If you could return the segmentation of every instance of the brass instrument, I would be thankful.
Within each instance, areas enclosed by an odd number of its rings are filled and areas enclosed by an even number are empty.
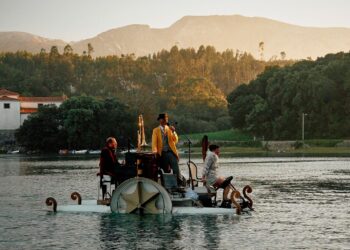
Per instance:
[[[144,123],[142,115],[139,115],[138,120],[138,147],[138,151],[141,151],[143,146],[144,147],[148,145],[146,142],[145,137]]]

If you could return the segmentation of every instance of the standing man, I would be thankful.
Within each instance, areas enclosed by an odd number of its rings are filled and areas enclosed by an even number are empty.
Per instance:
[[[175,126],[168,126],[168,116],[165,112],[165,114],[159,114],[157,119],[159,122],[159,126],[153,129],[152,138],[152,150],[155,155],[159,158],[161,167],[165,172],[169,172],[169,165],[173,172],[177,177],[178,180],[181,180],[181,176],[178,164],[179,158],[177,150],[176,145],[178,141],[178,137],[175,131]]]

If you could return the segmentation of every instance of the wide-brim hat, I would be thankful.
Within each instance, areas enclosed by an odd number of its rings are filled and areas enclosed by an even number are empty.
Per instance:
[[[161,113],[163,114],[159,114],[157,120],[164,119],[166,119],[164,118],[168,115],[165,113]]]

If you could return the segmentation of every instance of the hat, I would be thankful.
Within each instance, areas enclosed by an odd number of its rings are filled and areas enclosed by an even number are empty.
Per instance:
[[[163,114],[159,114],[157,120],[164,119],[166,119],[164,118],[168,115],[165,113],[161,113]]]

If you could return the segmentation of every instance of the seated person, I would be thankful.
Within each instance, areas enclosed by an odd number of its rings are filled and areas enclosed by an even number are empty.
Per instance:
[[[100,181],[100,185],[102,189],[102,199],[104,200],[107,193],[107,186],[103,185],[102,178],[103,180],[103,175],[108,175],[112,177],[112,182],[114,182],[117,174],[117,169],[120,165],[117,158],[116,154],[117,142],[115,138],[114,137],[110,137],[106,139],[106,146],[101,150],[99,168],[100,166],[100,170],[99,174],[101,178]]]
[[[114,177],[116,176],[117,167],[121,166],[120,165],[119,163],[116,155],[117,143],[116,139],[114,137],[110,137],[106,139],[106,146],[101,150],[99,167],[100,165],[100,175],[108,175]]]
[[[218,145],[211,144],[213,145],[209,145],[209,150],[207,153],[204,164],[202,175],[203,184],[206,186],[212,186],[216,189],[225,181],[225,177],[219,176],[217,176],[217,172],[219,157],[220,149]]]

